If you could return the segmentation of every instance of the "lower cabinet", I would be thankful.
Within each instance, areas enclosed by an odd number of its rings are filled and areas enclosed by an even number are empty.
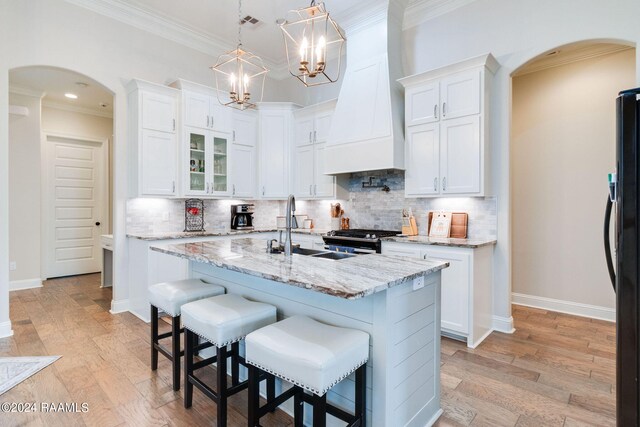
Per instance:
[[[441,327],[443,335],[466,341],[468,347],[474,348],[482,342],[493,329],[492,322],[492,282],[493,246],[486,246],[478,248],[470,248],[450,247],[410,243],[383,242],[382,253],[386,255],[403,256],[449,262],[449,267],[442,270],[441,313]]]

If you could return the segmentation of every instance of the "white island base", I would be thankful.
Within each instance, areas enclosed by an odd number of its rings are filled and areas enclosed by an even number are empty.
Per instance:
[[[431,426],[442,413],[440,402],[440,271],[422,276],[425,286],[420,287],[420,280],[410,280],[406,282],[358,299],[346,299],[257,277],[199,262],[190,261],[190,272],[192,277],[224,286],[228,293],[238,294],[253,300],[269,303],[277,307],[279,320],[295,315],[304,315],[328,324],[362,330],[370,334],[370,357],[367,367],[367,426],[385,427],[414,426]],[[328,400],[348,411],[353,411],[355,382],[353,375],[332,389],[328,395]],[[341,426],[345,424],[329,415],[326,425]],[[282,407],[292,414],[292,400]],[[310,421],[309,414],[304,418]]]

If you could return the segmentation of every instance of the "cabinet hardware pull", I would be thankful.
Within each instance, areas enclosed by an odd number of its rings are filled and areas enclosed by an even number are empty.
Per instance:
[[[314,195],[317,195],[317,184],[314,184]]]
[[[446,102],[443,102],[442,111],[442,116],[445,117],[446,115]]]
[[[232,193],[234,196],[236,192],[235,188],[235,184],[233,184],[232,187]]]
[[[312,185],[310,185],[309,188],[309,194],[312,195],[313,194],[312,191]]]
[[[312,141],[312,133],[310,130],[309,135],[309,143],[313,142]]]
[[[172,192],[175,192],[176,187],[175,182],[174,180],[172,183]]]
[[[263,186],[262,190],[262,194],[264,197],[265,193],[265,186]]]
[[[176,121],[174,118],[172,121],[173,131],[177,130],[176,129]]]
[[[210,116],[210,127],[213,128],[214,126],[214,116]]]
[[[428,257],[428,256],[426,253],[424,256],[423,254],[423,258],[425,261]]]
[[[438,179],[436,176],[434,179],[434,192],[437,192],[437,183]]]
[[[235,143],[236,139],[236,133],[234,129],[232,132],[232,139]]]
[[[317,131],[314,130],[314,142],[317,142]]]
[[[207,114],[207,129],[209,127],[210,119],[210,118]]]
[[[435,104],[434,107],[434,118],[437,119],[438,117],[437,110],[438,104]]]
[[[446,191],[446,177],[442,178],[442,181],[443,191]]]

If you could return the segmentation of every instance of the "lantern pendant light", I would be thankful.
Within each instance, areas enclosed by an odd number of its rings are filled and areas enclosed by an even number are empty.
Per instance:
[[[238,41],[236,49],[225,53],[219,56],[215,66],[211,67],[214,72],[218,99],[221,104],[241,110],[256,107],[256,103],[262,100],[266,75],[269,70],[265,67],[261,58],[243,49],[241,40],[242,0],[238,1]],[[252,91],[259,93],[258,97],[252,97]]]
[[[336,82],[339,78],[343,48],[346,40],[341,29],[330,16],[322,2],[316,5],[316,0],[312,0],[309,7],[289,11],[287,18],[280,26],[283,33],[290,74],[297,78],[307,87]]]

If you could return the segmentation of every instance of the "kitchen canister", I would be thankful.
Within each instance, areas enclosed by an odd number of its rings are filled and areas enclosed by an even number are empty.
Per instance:
[[[341,218],[337,217],[338,218],[331,218],[330,227],[331,230],[340,230],[341,228]]]

